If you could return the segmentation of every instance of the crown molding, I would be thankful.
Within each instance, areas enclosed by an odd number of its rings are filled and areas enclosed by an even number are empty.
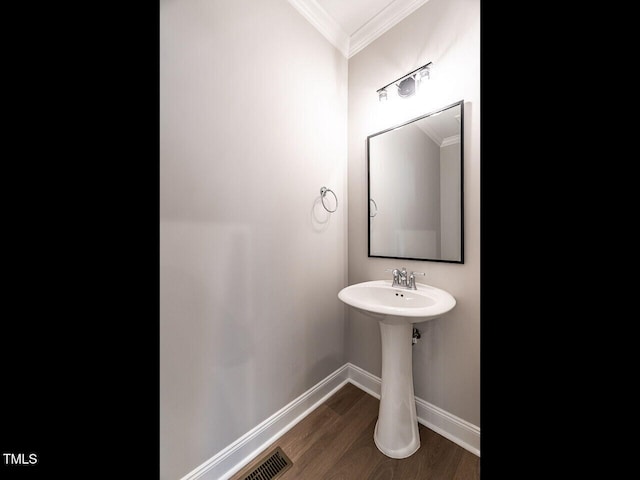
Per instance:
[[[440,145],[440,147],[444,147],[455,144],[460,143],[460,134],[455,134],[457,135],[450,136],[443,139]]]
[[[395,0],[373,17],[355,32],[351,36],[349,42],[349,51],[348,58],[356,54],[383,34],[416,10],[429,0]]]
[[[415,125],[425,133],[434,143],[440,147],[443,142],[443,138],[436,133],[427,123],[423,122],[415,122]]]
[[[427,2],[429,0],[395,0],[368,21],[349,37],[330,15],[314,0],[288,0],[289,3],[347,58],[350,58]]]
[[[419,128],[437,145],[441,148],[455,144],[460,143],[461,139],[460,134],[458,134],[443,138],[439,135],[427,124],[423,122],[416,122],[415,125]]]
[[[314,0],[287,0],[291,5],[305,18],[331,43],[346,57],[349,58],[349,37],[326,11]]]

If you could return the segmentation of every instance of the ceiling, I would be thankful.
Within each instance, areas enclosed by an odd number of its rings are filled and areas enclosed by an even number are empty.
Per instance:
[[[351,57],[428,1],[429,0],[288,0],[290,4],[331,42],[347,58]]]

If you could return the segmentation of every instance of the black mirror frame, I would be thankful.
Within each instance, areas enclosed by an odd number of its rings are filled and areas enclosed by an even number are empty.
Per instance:
[[[369,200],[371,197],[370,166],[370,142],[371,138],[407,125],[422,119],[447,110],[456,106],[460,106],[460,153],[460,239],[460,260],[433,259],[406,257],[375,255],[371,255],[371,202],[367,200],[368,232],[368,257],[373,258],[387,258],[407,260],[440,262],[445,263],[464,264],[464,163],[464,99],[415,118],[403,123],[367,136],[366,148],[367,164],[367,195]]]

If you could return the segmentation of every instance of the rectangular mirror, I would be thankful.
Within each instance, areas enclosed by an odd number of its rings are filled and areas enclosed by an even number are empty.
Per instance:
[[[459,263],[464,263],[463,250],[463,146],[464,102],[460,101],[400,125],[371,135],[367,137],[368,186],[369,200],[369,257],[391,258]]]

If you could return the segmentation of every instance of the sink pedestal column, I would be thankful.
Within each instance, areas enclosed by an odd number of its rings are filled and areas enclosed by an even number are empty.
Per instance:
[[[420,446],[420,442],[414,394],[412,368],[412,343],[413,325],[404,319],[388,316],[379,321],[381,333],[382,347],[382,368],[381,395],[378,420],[374,431],[374,442],[380,451],[391,458],[405,458],[416,452]]]

